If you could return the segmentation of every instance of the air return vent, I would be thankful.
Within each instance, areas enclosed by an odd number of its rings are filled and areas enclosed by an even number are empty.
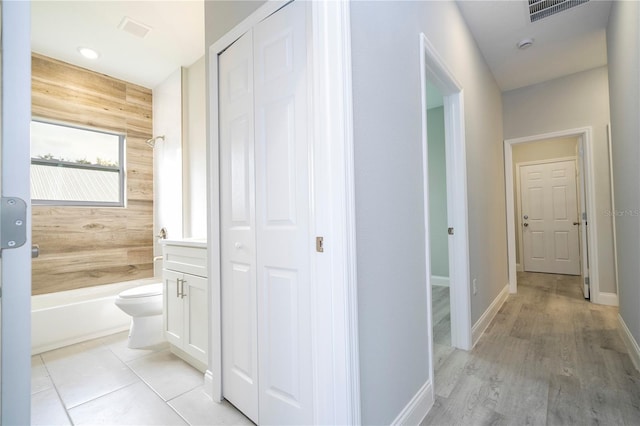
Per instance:
[[[528,0],[529,4],[529,8],[530,20],[532,23],[539,20],[550,16],[587,2],[590,0]]]
[[[147,26],[130,18],[125,16],[118,27],[120,29],[140,38],[145,38],[151,30],[152,28]]]

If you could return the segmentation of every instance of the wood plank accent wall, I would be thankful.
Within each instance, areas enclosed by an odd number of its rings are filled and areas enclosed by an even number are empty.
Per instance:
[[[33,205],[32,228],[33,242],[40,245],[40,257],[32,261],[32,291],[34,295],[131,280],[153,276],[153,151],[144,142],[152,136],[152,90],[33,53],[32,58],[32,117],[86,127],[105,130],[126,135],[126,208],[100,207],[50,206]]]

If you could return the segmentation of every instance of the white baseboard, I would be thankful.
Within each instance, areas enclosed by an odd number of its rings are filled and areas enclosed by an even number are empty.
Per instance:
[[[432,382],[429,380],[422,386],[400,413],[392,422],[391,425],[419,425],[424,419],[435,402]]]
[[[617,306],[619,305],[619,301],[618,296],[616,293],[612,293],[600,292],[595,303],[612,306]]]
[[[472,328],[472,347],[474,347],[484,332],[500,309],[507,298],[509,291],[509,285],[507,284],[498,295]]]
[[[627,346],[630,356],[636,369],[640,371],[640,347],[634,337],[631,333],[623,319],[619,313],[618,315],[618,319],[621,329],[621,333],[626,346]]]
[[[518,263],[516,265],[516,271],[519,272],[524,272],[524,270],[522,264]]]
[[[450,285],[449,277],[440,276],[436,276],[435,275],[431,276],[431,284],[437,286],[442,286],[449,287]]]
[[[214,400],[213,391],[213,382],[214,378],[213,373],[210,369],[205,372],[204,381],[204,391],[207,396],[213,401]]]

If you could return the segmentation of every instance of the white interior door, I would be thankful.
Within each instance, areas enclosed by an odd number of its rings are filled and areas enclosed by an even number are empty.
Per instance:
[[[307,113],[307,61],[306,6],[304,2],[293,2],[258,24],[229,47],[219,58],[219,108],[221,200],[223,396],[258,424],[308,424],[313,422],[310,317],[310,257],[314,244],[309,233],[310,193]]]
[[[223,396],[255,422],[259,422],[258,389],[258,377],[256,279],[255,188],[253,62],[253,50],[252,31],[246,33],[219,56],[219,99],[221,231],[222,315],[222,366]]]
[[[30,424],[31,342],[31,246],[30,165],[31,77],[30,20],[30,2],[1,1],[1,86],[1,118],[0,173],[1,190],[3,209],[19,204],[18,199],[24,200],[26,207],[25,219],[21,222],[21,243],[2,250],[0,261],[1,281],[1,369],[1,407],[0,424],[10,425],[19,424]],[[13,220],[0,230],[0,235],[7,236],[13,225],[19,225]],[[15,236],[7,240],[7,247],[11,246],[10,241],[18,240]]]
[[[312,369],[310,325],[310,256],[315,244],[309,233],[310,197],[308,130],[306,3],[295,1],[254,27],[254,42],[256,209],[258,296],[258,329],[260,422],[267,424],[309,424],[313,422],[312,399]]]
[[[525,271],[580,275],[579,238],[578,232],[580,220],[578,216],[575,160],[520,166],[521,201],[524,269]]]

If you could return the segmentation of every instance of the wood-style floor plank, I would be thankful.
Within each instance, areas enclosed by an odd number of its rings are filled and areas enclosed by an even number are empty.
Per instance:
[[[467,352],[438,345],[437,356],[434,360],[435,372],[434,386],[437,400],[422,425],[640,425],[640,373],[634,367],[620,335],[616,308],[593,304],[583,299],[580,277],[546,274],[518,273],[518,294],[509,297],[473,350]]]

